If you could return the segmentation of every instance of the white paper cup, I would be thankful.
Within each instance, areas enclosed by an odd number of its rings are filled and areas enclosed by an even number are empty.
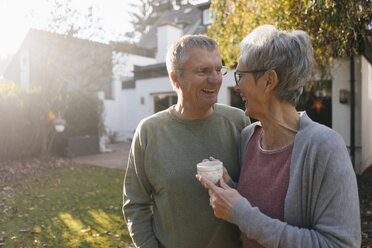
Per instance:
[[[222,177],[223,173],[223,162],[222,162],[218,160],[213,160],[215,161],[209,161],[201,162],[197,164],[197,171],[198,175],[200,175],[208,179],[215,184],[217,184],[220,178]]]

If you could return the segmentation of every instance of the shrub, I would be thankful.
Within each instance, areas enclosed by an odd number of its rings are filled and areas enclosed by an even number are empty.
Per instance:
[[[29,91],[22,90],[13,83],[8,81],[0,82],[0,135],[0,161],[18,158],[22,157],[35,156],[39,155],[41,147],[40,144],[41,123],[42,121],[46,122],[46,117],[44,114],[44,101],[42,100],[40,88]]]
[[[66,121],[65,129],[63,133],[57,134],[56,138],[53,145],[52,151],[61,155],[67,155],[67,141],[69,137],[93,135],[100,136],[103,132],[103,122],[102,118],[103,104],[96,94],[90,92],[76,91],[72,91],[67,93],[65,103],[65,107],[63,117]]]
[[[65,155],[67,142],[67,138],[73,136],[98,135],[103,132],[102,112],[103,108],[102,103],[95,93],[84,92],[80,91],[67,92],[62,89],[58,90],[44,90],[41,88],[36,88],[28,91],[24,90],[17,86],[13,82],[5,81],[0,81],[0,161],[29,157],[37,157],[53,148],[52,151],[61,155]],[[54,128],[53,118],[60,116],[66,120],[65,131],[57,134]]]

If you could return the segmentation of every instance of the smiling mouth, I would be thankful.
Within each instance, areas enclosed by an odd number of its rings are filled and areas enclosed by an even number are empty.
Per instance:
[[[215,93],[216,90],[214,89],[202,89],[203,92],[207,94],[211,94]]]

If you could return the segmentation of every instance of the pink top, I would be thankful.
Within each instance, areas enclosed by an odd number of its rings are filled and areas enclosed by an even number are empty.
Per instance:
[[[265,150],[261,148],[260,141],[262,133],[262,128],[257,128],[247,146],[247,149],[245,155],[237,189],[241,195],[247,199],[253,207],[258,207],[262,213],[272,218],[278,219],[283,221],[284,217],[284,204],[289,182],[289,173],[292,150],[293,150],[293,142],[287,146],[274,150]],[[263,247],[254,240],[249,239],[243,234],[243,248]]]

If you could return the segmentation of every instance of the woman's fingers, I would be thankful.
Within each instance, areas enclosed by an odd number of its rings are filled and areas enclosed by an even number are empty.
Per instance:
[[[220,187],[224,189],[231,189],[231,187],[225,183],[224,179],[220,178],[219,183]]]
[[[212,193],[215,193],[217,189],[219,188],[215,185],[209,180],[208,179],[201,176],[197,174],[196,177],[202,184],[205,188],[211,190]]]
[[[241,196],[237,191],[231,188],[226,184],[222,178],[219,180],[220,187],[215,185],[211,181],[204,177],[197,174],[196,177],[208,191],[210,198],[209,200],[214,212],[215,216],[218,218],[226,220],[230,211],[232,207],[235,203]]]

